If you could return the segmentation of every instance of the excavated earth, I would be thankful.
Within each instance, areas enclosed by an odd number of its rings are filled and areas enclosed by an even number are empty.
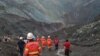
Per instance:
[[[48,51],[47,47],[46,49],[42,51],[41,56],[64,56],[63,45],[63,44],[65,40],[65,39],[69,39],[71,42],[72,43],[71,47],[72,53],[71,51],[70,56],[100,56],[100,21],[97,21],[83,26],[82,27],[78,27],[76,26],[66,29],[64,29],[62,30],[54,33],[58,34],[61,40],[60,39],[59,50],[57,51],[54,50],[54,46],[51,51]],[[17,37],[13,38],[14,36],[11,38],[12,40],[8,42],[3,42],[2,39],[3,39],[1,36],[0,41],[0,53],[1,55],[0,56],[18,56],[18,52],[16,48],[17,44],[16,44],[18,40],[14,38],[18,38]],[[65,33],[66,38],[61,35],[63,34],[60,34],[65,32],[64,31],[69,33]],[[51,35],[54,34],[55,35],[53,32]],[[73,29],[74,28],[76,29]],[[71,30],[72,29],[74,30]],[[71,36],[68,36],[69,35]]]
[[[71,51],[70,56],[99,56],[100,55],[99,51],[100,53],[100,44],[99,44],[92,46],[88,47],[88,46],[83,47],[85,46],[79,46],[81,45],[78,46],[73,44],[71,47],[72,53]],[[0,42],[0,53],[1,55],[0,56],[18,56],[18,51],[16,49],[16,42],[14,43],[15,42],[11,43],[13,42],[6,43],[8,42]],[[61,41],[60,46],[58,51],[55,51],[53,47],[51,51],[48,51],[47,47],[44,51],[43,49],[41,56],[65,56],[62,54],[64,54],[63,50],[63,46],[62,46],[64,41]],[[58,54],[56,53],[61,52]]]

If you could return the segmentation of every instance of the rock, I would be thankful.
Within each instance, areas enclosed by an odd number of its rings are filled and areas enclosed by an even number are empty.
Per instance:
[[[96,39],[98,42],[100,39]]]
[[[0,48],[0,52],[2,50],[1,46]]]
[[[2,42],[1,38],[0,41],[1,42]]]

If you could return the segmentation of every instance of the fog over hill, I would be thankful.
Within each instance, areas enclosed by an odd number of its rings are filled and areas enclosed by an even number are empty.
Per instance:
[[[67,21],[68,23],[72,22],[76,22],[85,21],[83,22],[87,21],[86,22],[90,20],[91,21],[93,17],[94,17],[100,13],[100,0],[0,0],[0,6],[4,8],[6,13],[14,14],[20,16],[27,18],[31,18],[30,17],[35,20],[39,21],[48,22],[57,22],[61,21],[59,22],[65,21],[65,22]],[[2,11],[1,15],[3,13]]]
[[[27,21],[28,20],[34,22],[31,24],[35,24],[39,26],[38,28],[42,28],[41,29],[44,31],[48,33],[59,30],[60,29],[70,25],[70,24],[74,25],[72,24],[79,24],[88,23],[94,20],[94,16],[95,17],[100,14],[100,0],[0,0],[0,18],[1,18],[5,19],[3,20],[7,22],[6,23],[10,25],[15,24],[14,27],[17,28],[15,27],[17,22],[19,22],[21,26],[22,25],[23,25],[22,21],[24,20],[24,23],[28,24],[29,25],[32,23],[26,23]],[[19,30],[19,33],[21,31],[28,31],[26,30],[21,30],[23,29],[23,28],[22,27],[18,26],[17,25],[18,29],[20,28],[22,28],[22,29]],[[51,27],[53,26],[50,24],[53,24],[56,23],[55,25],[57,24],[57,28],[56,26]],[[37,29],[37,26],[33,26],[35,27],[29,27],[33,29],[34,28],[36,28]],[[50,27],[44,26],[43,25],[45,24],[46,26],[46,24]],[[36,32],[39,32],[39,30],[40,29],[36,30]],[[43,28],[40,27],[40,26],[41,24]],[[47,32],[48,29],[49,29],[51,30]],[[13,26],[9,26],[12,27],[13,29]],[[25,28],[27,29],[26,26]],[[1,19],[0,20],[2,21]],[[59,24],[61,25],[58,25]]]

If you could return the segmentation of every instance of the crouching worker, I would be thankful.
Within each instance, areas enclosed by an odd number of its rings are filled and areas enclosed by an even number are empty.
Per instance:
[[[69,56],[70,51],[71,52],[70,48],[71,44],[69,41],[70,40],[66,40],[64,44],[65,56]]]
[[[38,42],[37,41],[33,41],[35,40],[31,37],[33,37],[33,33],[28,33],[27,35],[28,43],[26,44],[24,52],[24,56],[40,56],[41,49]]]

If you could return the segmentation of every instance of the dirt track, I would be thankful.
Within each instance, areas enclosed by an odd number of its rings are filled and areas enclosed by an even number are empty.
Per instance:
[[[99,54],[100,50],[100,44],[97,44],[99,45],[89,47],[85,47],[73,45],[71,47],[72,53],[71,51],[70,56],[100,56],[100,52]],[[43,51],[42,56],[65,56],[64,55],[62,43],[60,43],[60,47],[58,51],[56,51],[55,52],[54,47],[52,51],[48,51],[47,49]],[[59,54],[57,53],[60,52]],[[59,55],[57,55],[57,54],[58,54]]]
[[[72,53],[70,53],[70,56],[99,56],[100,55],[99,51],[100,53],[100,48],[99,50],[100,45],[91,47],[83,47],[72,45],[72,49],[71,47]],[[45,50],[45,52],[44,50],[42,56],[58,56],[57,55],[57,51],[52,50],[52,51]],[[57,50],[62,52],[58,55],[59,56],[64,56],[63,52],[61,51],[64,49],[61,49]]]
[[[100,52],[99,54],[100,50],[100,44],[97,44],[97,45],[89,47],[85,47],[74,45],[71,46],[72,53],[70,53],[70,56],[100,56]],[[18,56],[18,53],[16,49],[16,44],[11,42],[9,43],[2,43],[1,41],[0,46],[0,50],[1,48],[0,53],[1,55],[0,56]],[[44,50],[43,51],[41,55],[41,56],[64,56],[63,47],[63,40],[60,44],[59,50],[57,51],[54,50],[54,46],[52,49],[52,51],[48,51],[47,48]],[[57,53],[60,51],[60,54]],[[58,54],[59,55],[57,55],[57,54]]]

